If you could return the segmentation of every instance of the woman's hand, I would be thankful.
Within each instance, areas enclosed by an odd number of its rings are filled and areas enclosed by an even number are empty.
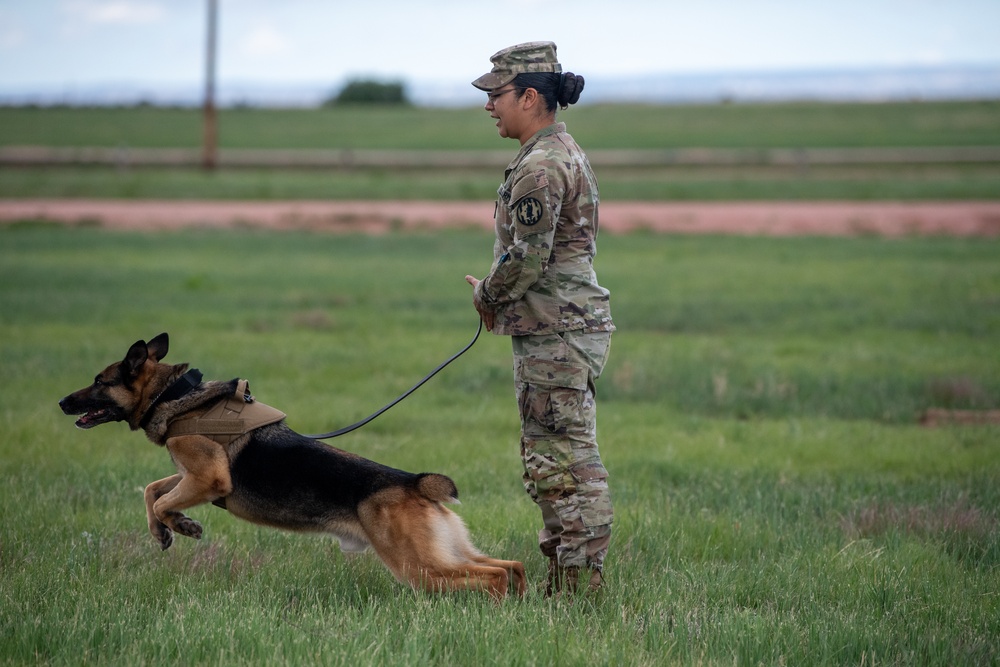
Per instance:
[[[473,287],[474,291],[473,304],[479,313],[487,331],[492,331],[495,321],[495,312],[486,308],[475,296],[475,288],[479,285],[480,280],[470,275],[466,275],[465,280]]]

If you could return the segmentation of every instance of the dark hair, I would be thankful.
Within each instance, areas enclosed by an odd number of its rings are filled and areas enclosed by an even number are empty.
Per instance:
[[[518,98],[529,88],[534,88],[544,98],[547,112],[554,112],[557,106],[562,109],[566,109],[570,104],[574,104],[578,101],[585,84],[584,77],[571,72],[559,73],[522,73],[517,75],[513,82]]]

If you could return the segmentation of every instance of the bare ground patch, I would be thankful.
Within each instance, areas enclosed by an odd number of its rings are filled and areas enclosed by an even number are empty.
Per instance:
[[[240,227],[337,232],[387,233],[392,231],[446,228],[492,228],[494,202],[376,201],[218,201],[160,200],[24,199],[0,200],[0,224],[32,219],[72,224],[87,223],[115,229],[165,230],[198,227]],[[630,202],[609,201],[601,203],[601,229],[613,233],[631,232],[758,235],[771,236],[840,236],[871,235],[889,237],[924,235],[1000,237],[1000,202]]]

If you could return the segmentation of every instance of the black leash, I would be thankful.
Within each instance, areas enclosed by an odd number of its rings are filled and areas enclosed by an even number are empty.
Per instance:
[[[439,365],[435,369],[400,396],[374,413],[362,420],[346,427],[327,433],[315,435],[306,435],[305,437],[318,440],[331,439],[346,434],[367,424],[406,398],[444,368],[470,349],[478,339],[483,327],[482,319],[480,319],[477,331],[472,340],[461,350]]]

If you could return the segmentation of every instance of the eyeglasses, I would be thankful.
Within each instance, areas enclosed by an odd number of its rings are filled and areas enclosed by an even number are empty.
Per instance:
[[[487,95],[488,100],[487,104],[495,104],[496,100],[507,93],[514,91],[517,88],[509,88],[499,92],[489,93]]]

